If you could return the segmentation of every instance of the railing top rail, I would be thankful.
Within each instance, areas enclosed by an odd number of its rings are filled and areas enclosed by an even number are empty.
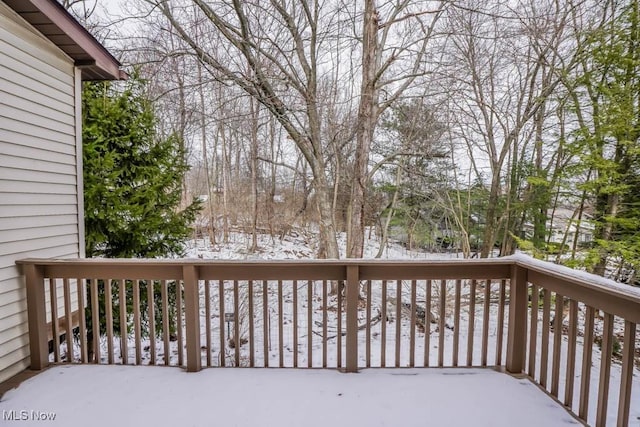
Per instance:
[[[490,265],[494,264],[501,265],[514,265],[514,257],[501,257],[499,258],[469,259],[413,259],[409,260],[371,259],[293,259],[255,260],[251,259],[243,260],[238,259],[231,260],[188,258],[171,259],[139,258],[72,258],[59,259],[41,258],[29,258],[17,260],[16,265],[33,265],[48,266],[68,264],[89,265],[131,265],[142,264],[167,266],[168,265],[194,265],[198,266],[203,265],[263,265],[298,266],[307,264],[336,265],[380,265],[391,266],[442,265]]]
[[[72,278],[76,277],[150,279],[178,279],[182,277],[182,269],[186,267],[196,267],[199,280],[347,280],[347,267],[358,266],[360,280],[466,279],[505,279],[509,278],[512,261],[505,259],[494,259],[464,260],[460,259],[426,260],[373,260],[367,259],[327,260],[213,260],[191,259],[25,259],[16,262],[21,265],[33,265],[42,268],[45,276],[49,277]]]
[[[617,282],[613,280],[582,271],[573,269],[568,267],[536,259],[526,255],[519,254],[505,258],[528,270],[542,274],[546,276],[575,284],[579,286],[585,286],[612,295],[618,296],[640,304],[640,288],[638,288]]]
[[[346,280],[346,266],[358,266],[360,270],[360,280],[457,279],[501,279],[509,277],[510,267],[516,265],[526,269],[530,280],[545,279],[539,285],[553,287],[558,283],[571,290],[565,295],[579,299],[583,289],[591,293],[625,300],[634,304],[640,304],[640,290],[608,279],[520,254],[507,257],[480,259],[380,260],[373,259],[264,260],[206,260],[193,258],[171,259],[107,259],[103,258],[81,259],[55,259],[29,258],[16,261],[17,265],[32,265],[43,267],[45,271],[62,275],[57,277],[129,278],[150,279],[181,279],[184,266],[194,266],[198,268],[199,278],[203,280],[260,280],[307,280]],[[137,277],[125,277],[132,273]]]

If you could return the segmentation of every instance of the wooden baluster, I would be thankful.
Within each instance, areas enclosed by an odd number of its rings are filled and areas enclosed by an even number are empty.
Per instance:
[[[535,378],[536,370],[536,359],[537,341],[538,319],[538,296],[539,290],[538,285],[532,284],[531,288],[530,309],[530,332],[529,336],[530,340],[529,345],[529,355],[528,374],[530,378]]]
[[[552,369],[551,389],[551,393],[554,397],[558,397],[561,352],[562,342],[563,314],[564,297],[556,292],[555,297],[555,306],[553,326],[554,342],[553,350]]]
[[[105,297],[105,305],[106,321],[107,343],[107,352],[108,364],[113,364],[114,362],[113,330],[113,318],[112,295],[112,288],[111,279],[104,279]]]
[[[584,326],[583,350],[581,376],[580,398],[579,405],[579,410],[578,414],[579,418],[586,422],[588,418],[589,404],[589,396],[592,362],[595,308],[587,306],[585,311]]]
[[[58,304],[57,289],[57,283],[58,279],[49,278],[50,288],[50,307],[51,315],[52,335],[54,356],[54,360],[57,364],[61,362],[59,335]]]
[[[87,329],[86,326],[86,286],[85,279],[76,279],[78,302],[79,333],[80,349],[80,359],[81,363],[88,363]]]
[[[294,280],[292,289],[293,293],[293,337],[294,359],[294,367],[298,367],[298,306],[298,282]]]
[[[141,364],[142,357],[141,334],[141,327],[140,304],[140,285],[139,280],[133,280],[133,293],[132,297],[133,311],[134,335],[135,345],[135,362],[138,366]]]
[[[415,364],[415,348],[416,344],[415,340],[416,334],[416,303],[417,285],[416,280],[411,280],[411,297],[410,326],[410,353],[409,366],[414,368]]]
[[[312,318],[313,314],[313,282],[309,280],[307,283],[307,331],[308,365],[307,365],[310,369],[313,365],[313,322]]]
[[[72,333],[73,325],[72,313],[71,300],[71,295],[70,282],[68,278],[63,279],[64,306],[65,316],[65,331],[66,357],[66,363],[73,363],[74,359],[73,332]]]
[[[506,301],[506,280],[502,279],[500,283],[497,320],[497,329],[496,350],[496,354],[495,361],[497,367],[502,365],[503,348],[504,326],[504,321]]]
[[[382,294],[381,307],[382,311],[381,330],[381,367],[386,367],[386,334],[387,312],[387,281],[383,279],[382,284]]]
[[[490,312],[490,302],[491,280],[486,280],[485,283],[484,293],[483,310],[483,326],[482,335],[481,358],[481,366],[486,367],[487,365],[488,341],[489,334]]]
[[[164,355],[164,365],[170,365],[170,339],[169,335],[170,331],[169,323],[168,296],[168,284],[167,280],[161,280],[161,305],[162,319],[163,333]]]
[[[205,281],[204,286],[205,319],[205,331],[206,335],[205,339],[206,353],[206,366],[211,368],[212,364],[212,359],[211,355],[212,351],[212,342],[211,311],[211,281]]]
[[[402,314],[401,310],[402,306],[402,281],[397,279],[396,284],[396,310],[395,317],[396,315],[395,342],[395,367],[400,367],[401,349],[401,320]]]
[[[278,306],[278,343],[279,367],[284,367],[284,344],[283,321],[283,284],[281,280],[278,280],[277,284]]]
[[[629,426],[629,417],[634,369],[634,359],[636,332],[636,324],[629,321],[625,321],[625,327],[623,343],[623,353],[619,403],[618,408],[618,416],[617,423],[621,426]]]
[[[240,350],[242,343],[242,338],[240,335],[240,331],[239,327],[240,323],[239,304],[239,284],[237,280],[234,280],[233,285],[234,311],[234,319],[233,317],[234,325],[234,344],[235,366],[240,367],[241,366],[240,357]]]
[[[177,340],[178,362],[178,366],[184,366],[184,350],[185,344],[183,334],[183,303],[182,292],[187,290],[183,290],[183,285],[181,281],[175,281],[176,297],[176,336]],[[194,266],[185,266],[186,270],[184,271],[190,270]],[[196,291],[198,284],[196,278],[195,281]],[[199,295],[198,297],[198,309],[199,307]],[[199,311],[198,313],[198,320],[199,318]]]
[[[249,338],[249,367],[255,367],[255,347],[254,314],[254,290],[253,281],[248,281],[247,285],[248,287],[248,316]]]
[[[219,308],[219,337],[220,341],[219,364],[222,367],[226,366],[225,319],[225,284],[223,280],[218,280]],[[264,354],[266,366],[268,366],[268,354],[267,347],[268,339],[265,331],[264,343],[265,341],[265,354]],[[266,300],[266,289],[263,296]],[[263,308],[266,310],[266,303]],[[265,329],[267,324],[265,319]]]
[[[148,311],[149,326],[150,356],[150,364],[155,366],[156,362],[156,330],[155,325],[156,321],[155,316],[155,284],[153,280],[149,280],[148,279],[146,289],[147,287]]]
[[[322,300],[323,298],[322,307],[322,326],[323,348],[322,358],[323,360],[323,368],[327,368],[327,351],[328,329],[328,324],[327,326],[328,318],[327,310],[328,298],[328,285],[327,280],[323,280],[322,285]]]
[[[543,289],[543,307],[542,322],[541,345],[540,379],[540,384],[543,388],[547,389],[548,371],[549,345],[550,312],[551,300],[551,292],[547,289]]]
[[[424,366],[429,368],[430,364],[430,339],[431,317],[431,299],[432,297],[431,280],[426,280],[425,285],[425,317],[424,324],[425,328],[424,347]]]
[[[127,313],[126,290],[126,281],[122,279],[117,280],[118,285],[119,297],[118,299],[119,303],[119,323],[121,363],[125,365],[128,364],[128,342]]]
[[[457,279],[455,285],[454,308],[454,334],[453,338],[452,361],[452,366],[457,368],[459,357],[459,343],[460,335],[459,331],[460,327],[461,296],[461,280]]]
[[[613,339],[614,341],[613,330],[614,316],[608,313],[604,313],[604,322],[601,355],[600,374],[598,392],[598,398],[596,416],[596,427],[602,427],[606,425],[607,412],[609,397],[609,386],[611,371],[611,359],[613,348]]]
[[[438,366],[443,368],[444,364],[444,353],[445,331],[446,304],[446,280],[441,280],[440,285],[439,300],[439,331],[438,354]]]
[[[264,367],[269,367],[269,357],[270,325],[270,315],[268,305],[268,281],[264,279],[262,283],[263,309],[263,347],[264,363]],[[297,351],[294,344],[294,359]]]
[[[476,280],[472,280],[470,285],[469,304],[469,321],[467,341],[467,349],[466,366],[473,366],[473,347],[474,343],[475,323],[475,316],[476,290],[477,284]]]
[[[371,324],[372,302],[372,294],[371,296],[372,288],[372,284],[370,279],[366,283],[366,332],[366,367],[371,367],[371,352],[372,354],[371,345]]]

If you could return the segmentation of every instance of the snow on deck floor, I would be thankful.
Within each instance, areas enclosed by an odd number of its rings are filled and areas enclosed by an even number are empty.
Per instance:
[[[417,426],[564,426],[578,423],[558,404],[527,380],[519,379],[487,369],[368,369],[356,374],[346,374],[331,370],[279,369],[206,369],[198,373],[187,373],[180,369],[163,367],[95,366],[55,366],[5,394],[0,402],[2,414],[1,425],[93,426],[297,426],[400,426],[404,427]],[[34,420],[43,413],[55,413],[54,422]]]

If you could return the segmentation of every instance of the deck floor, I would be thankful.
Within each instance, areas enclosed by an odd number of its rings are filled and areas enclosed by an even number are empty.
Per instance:
[[[579,423],[557,403],[528,380],[515,378],[489,369],[368,369],[356,374],[344,374],[334,370],[276,369],[208,369],[198,373],[187,373],[177,368],[116,366],[64,365],[54,367],[24,382],[17,388],[6,393],[0,401],[1,425],[120,426],[345,426],[519,426],[562,426]],[[43,424],[42,417],[51,417],[56,419]]]

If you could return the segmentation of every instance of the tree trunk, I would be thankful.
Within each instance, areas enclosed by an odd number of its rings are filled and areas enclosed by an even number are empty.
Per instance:
[[[377,117],[376,61],[378,46],[377,34],[378,26],[378,18],[374,0],[365,0],[363,29],[362,78],[356,137],[356,147],[354,171],[354,180],[352,184],[350,201],[351,209],[347,254],[351,258],[359,258],[363,257],[365,218],[365,202],[368,185],[368,165],[370,149]]]
[[[275,233],[274,226],[275,214],[274,209],[276,190],[277,189],[276,184],[277,168],[275,162],[277,157],[275,148],[276,140],[276,133],[275,120],[272,115],[269,120],[270,145],[271,167],[269,194],[269,199],[265,202],[268,219],[268,225],[272,242],[274,244]],[[281,224],[278,224],[278,231],[282,230]]]
[[[251,167],[251,188],[252,210],[252,242],[248,252],[254,253],[258,250],[257,235],[258,213],[258,130],[259,110],[255,103],[254,98],[249,98],[252,122],[251,125],[251,151],[250,155]]]
[[[315,177],[314,182],[315,199],[318,216],[319,237],[320,238],[317,258],[336,259],[340,258],[339,253],[332,210],[331,211],[332,201],[331,192],[327,184],[326,179],[323,174]]]
[[[497,225],[496,219],[497,211],[497,206],[499,197],[500,185],[499,170],[495,169],[488,201],[488,205],[486,213],[485,226],[480,256],[483,258],[487,258],[491,254],[495,240],[495,229]]]
[[[619,194],[610,194],[603,196],[599,196],[598,207],[603,206],[603,209],[598,211],[602,213],[601,217],[615,218],[618,213],[620,198]],[[609,257],[609,253],[606,249],[600,248],[598,255],[598,260],[593,268],[593,273],[602,276],[605,274],[607,261]],[[599,228],[596,238],[603,241],[608,242],[612,240],[613,230],[613,224],[610,219],[605,221]]]
[[[215,234],[215,215],[212,190],[211,173],[209,165],[209,156],[207,144],[206,119],[206,112],[204,94],[204,90],[202,86],[199,92],[200,96],[201,111],[200,120],[202,144],[202,151],[205,173],[205,181],[207,188],[207,195],[208,219],[207,230],[209,242],[213,247],[216,243]],[[202,74],[202,66],[198,61],[197,66],[197,72],[199,84],[203,85]]]
[[[227,150],[226,136],[223,128],[219,128],[219,134],[222,140],[222,180],[223,186],[222,190],[223,194],[223,241],[225,244],[229,242],[229,213],[228,204],[229,182],[229,158]]]
[[[398,167],[396,172],[396,176],[395,187],[393,197],[389,207],[389,211],[383,227],[382,226],[381,234],[380,245],[377,253],[375,258],[380,258],[382,256],[388,240],[388,232],[391,221],[395,212],[395,205],[396,207],[399,192],[399,188],[401,180],[401,172],[402,168]]]

